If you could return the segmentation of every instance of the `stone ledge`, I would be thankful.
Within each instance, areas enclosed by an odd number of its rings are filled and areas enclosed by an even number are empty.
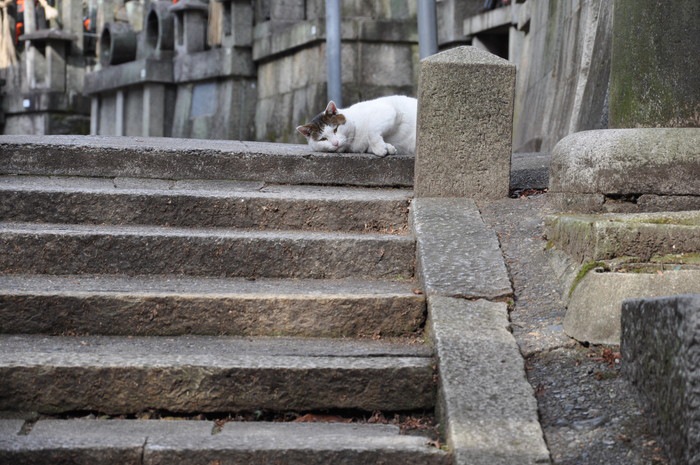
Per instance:
[[[452,297],[499,299],[510,297],[513,293],[496,234],[485,225],[473,200],[464,198],[419,198],[413,200],[412,215],[412,225],[416,235],[417,261],[417,271],[428,296],[436,295]]]
[[[17,464],[30,463],[98,463],[142,463],[146,465],[181,463],[224,463],[235,464],[262,463],[302,463],[313,465],[340,463],[351,465],[363,465],[367,463],[387,463],[445,465],[449,462],[449,454],[427,445],[424,437],[400,435],[397,427],[385,425],[286,423],[258,423],[228,422],[215,434],[216,425],[209,421],[127,420],[39,420],[27,435],[0,437],[0,462]],[[0,420],[0,432],[4,422]]]
[[[651,299],[626,300],[622,306],[622,373],[635,387],[648,408],[656,414],[652,416],[663,439],[662,443],[673,462],[697,465],[700,461],[700,346],[697,341],[700,334],[700,293],[692,295],[681,295]]]
[[[68,176],[135,177],[169,179],[223,179],[245,181],[264,181],[268,183],[295,184],[378,186],[408,187],[413,185],[414,156],[395,155],[379,158],[371,154],[341,154],[313,152],[305,145],[234,141],[166,138],[93,136],[0,136],[0,173]]]
[[[577,284],[570,296],[564,321],[564,332],[579,341],[595,344],[620,344],[621,324],[621,305],[625,299],[649,298],[666,295],[686,293],[700,293],[700,270],[682,270],[639,272],[597,272],[593,270],[587,273]]]
[[[85,74],[84,92],[87,94],[94,94],[117,89],[137,84],[150,83],[160,83],[169,84],[173,83],[173,62],[170,60],[163,60],[143,59],[141,60],[105,67],[100,70]]]
[[[611,198],[618,197],[650,195],[665,196],[700,196],[700,128],[642,128],[636,129],[598,130],[575,133],[561,140],[553,150],[550,171],[550,194],[563,196],[555,206],[562,207],[568,203],[569,211],[591,212],[604,211],[600,206],[604,203],[601,196]],[[599,196],[593,199],[589,196]]]
[[[644,194],[639,195],[595,194],[548,192],[548,201],[554,210],[565,212],[598,213],[629,213],[700,210],[700,195],[666,195]]]
[[[479,300],[473,301],[435,296],[429,298],[429,332],[434,342],[439,362],[438,410],[454,460],[455,465],[497,465],[550,463],[548,451],[538,417],[536,400],[531,386],[527,380],[523,360],[515,340],[509,330],[507,304]]]
[[[257,71],[252,59],[252,54],[249,48],[218,48],[196,53],[190,53],[183,56],[176,56],[173,61],[174,65],[174,80],[177,84],[188,82],[219,78],[246,78],[255,79]]]
[[[523,6],[514,2],[512,6],[501,7],[466,18],[463,23],[463,31],[466,36],[471,36],[485,32],[491,32],[495,29],[506,29],[515,24],[520,23],[520,10]]]
[[[13,336],[1,335],[0,340],[0,374],[4,381],[0,386],[0,409],[36,411],[49,414],[76,411],[97,411],[109,414],[133,414],[150,409],[184,413],[229,412],[250,412],[260,409],[284,412],[334,409],[385,410],[392,411],[433,409],[435,400],[434,363],[430,348],[417,344],[378,341],[310,338],[243,338],[190,336],[176,337],[79,337]]]
[[[567,253],[576,261],[581,263],[591,260],[607,260],[620,257],[634,257],[641,261],[647,261],[656,255],[691,253],[700,251],[700,212],[691,212],[624,214],[582,215],[550,215],[545,220],[546,233],[549,244]]]

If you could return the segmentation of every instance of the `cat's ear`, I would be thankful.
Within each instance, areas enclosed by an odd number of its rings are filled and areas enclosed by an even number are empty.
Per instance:
[[[311,137],[312,129],[310,125],[301,125],[296,128],[297,131],[301,134],[307,138]]]
[[[331,100],[328,104],[325,110],[325,113],[328,115],[334,115],[338,113],[338,110],[336,104]]]

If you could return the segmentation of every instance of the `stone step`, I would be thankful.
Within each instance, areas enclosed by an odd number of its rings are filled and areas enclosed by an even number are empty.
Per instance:
[[[365,279],[412,277],[414,268],[415,245],[412,237],[395,235],[327,232],[254,231],[221,229],[170,228],[143,226],[65,225],[21,223],[0,223],[0,274],[125,274],[129,275],[172,274],[225,277],[254,277],[332,279],[354,277]]]
[[[251,423],[229,422],[220,427],[210,421],[118,420],[39,420],[27,434],[18,434],[23,422],[19,420],[0,420],[0,462],[18,465],[40,463],[97,463],[106,465],[141,464],[145,465],[168,464],[215,464],[219,463],[247,465],[251,463],[314,465],[338,464],[351,465],[379,464],[434,465],[449,463],[449,454],[428,444],[427,437],[400,435],[398,427],[390,425],[307,423]]]
[[[413,184],[414,156],[394,155],[380,158],[370,154],[341,154],[311,152],[308,146],[254,142],[159,138],[137,138],[94,136],[23,136],[1,135],[0,140],[0,174],[17,174],[104,177],[126,177],[172,179],[222,179],[246,181],[260,181],[283,184],[301,184],[409,187]]]
[[[194,336],[172,337],[118,337],[98,336],[72,337],[16,335],[0,335],[0,410],[21,410],[52,414],[75,411],[95,411],[114,415],[138,413],[149,409],[183,413],[229,412],[265,410],[274,411],[309,411],[331,409],[345,409],[401,411],[433,409],[435,400],[434,365],[431,348],[418,344],[364,340],[280,338],[241,338]]]
[[[337,280],[222,279],[175,276],[135,276],[81,275],[59,276],[33,275],[0,275],[0,328],[3,333],[84,334],[152,336],[171,336],[189,334],[247,336],[367,337],[379,335],[386,337],[411,336],[421,332],[425,321],[425,298],[414,291],[416,282]]]
[[[648,261],[655,257],[678,254],[696,254],[700,249],[700,211],[622,214],[618,213],[600,214],[563,214],[551,215],[545,218],[545,228],[550,247],[555,247],[571,256],[578,263],[593,261],[607,260],[624,257],[634,257],[640,261]]]
[[[405,232],[411,191],[406,189],[269,185],[262,182],[250,182],[116,178],[94,178],[0,175],[0,218],[5,221],[24,222],[111,224],[144,224],[186,227],[228,227],[232,228],[369,231],[386,232]]]

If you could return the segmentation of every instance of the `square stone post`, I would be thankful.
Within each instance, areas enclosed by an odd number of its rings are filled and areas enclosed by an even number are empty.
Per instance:
[[[181,0],[169,8],[175,15],[174,33],[175,37],[175,50],[178,55],[184,55],[205,50],[207,36],[208,4],[198,0]]]
[[[226,47],[245,47],[252,46],[253,40],[253,7],[249,1],[233,0],[217,0],[223,2],[224,12],[222,16],[223,28],[222,46]]]
[[[510,164],[512,145],[513,107],[516,71],[514,65],[499,57],[473,47],[463,46],[433,55],[421,61],[418,95],[418,116],[414,191],[416,197],[468,197],[476,199],[495,199],[507,197],[509,192]]]

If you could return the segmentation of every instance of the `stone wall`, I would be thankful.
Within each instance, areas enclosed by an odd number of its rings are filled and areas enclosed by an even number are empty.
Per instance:
[[[557,0],[529,0],[522,5],[520,24],[525,33],[522,38],[519,54],[514,121],[513,146],[516,152],[541,151],[550,151],[559,140],[569,134],[583,130],[607,128],[607,98],[610,67],[612,21],[612,3],[608,0],[582,0],[575,2],[564,2]]]
[[[161,136],[185,138],[253,140],[254,136],[254,111],[257,98],[256,71],[252,58],[253,7],[251,2],[235,0],[214,1],[206,3],[195,0],[180,0],[176,5],[164,0],[148,2],[144,8],[141,30],[137,32],[134,24],[128,23],[130,33],[135,35],[135,49],[124,62],[109,62],[106,48],[113,45],[119,33],[112,34],[112,43],[105,42],[103,33],[100,43],[101,66],[86,76],[85,92],[92,96],[92,110],[91,133],[100,135]],[[126,23],[106,22],[106,28]]]
[[[25,11],[24,28],[17,45],[18,59],[16,65],[0,69],[0,78],[5,80],[0,112],[5,114],[4,122],[0,121],[3,134],[86,134],[89,127],[89,100],[85,98],[82,92],[83,77],[86,65],[82,29],[82,2],[78,0],[65,0],[56,18],[46,20],[42,6],[38,5],[36,17]],[[8,34],[14,36],[14,18],[10,18],[6,26],[12,28]]]
[[[615,0],[615,26],[613,42],[610,111],[610,127],[621,128],[648,127],[700,127],[700,39],[700,2],[683,0],[666,0],[662,6],[654,0]]]
[[[305,1],[286,0],[282,2],[262,2],[256,8],[256,18],[265,20],[255,25],[253,55],[258,71],[258,98],[255,117],[256,139],[280,142],[303,142],[295,130],[296,126],[307,121],[325,108],[327,101],[327,80],[325,50],[325,2],[321,0]],[[382,0],[372,1],[342,1],[342,86],[344,107],[360,101],[392,94],[415,95],[418,69],[418,45],[417,41],[416,0],[401,2]]]

